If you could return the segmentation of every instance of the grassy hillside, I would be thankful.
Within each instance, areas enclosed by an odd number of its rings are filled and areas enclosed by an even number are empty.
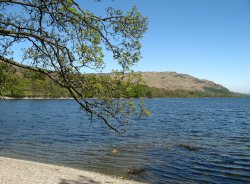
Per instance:
[[[211,81],[199,79],[186,74],[181,74],[174,72],[143,72],[141,73],[143,80],[144,78],[145,85],[156,88],[161,88],[167,90],[177,90],[198,91],[202,91],[223,92],[229,92],[229,90],[222,86]]]
[[[179,74],[172,72],[144,72],[146,73],[141,73],[144,83],[140,85],[131,86],[131,87],[124,89],[123,93],[125,97],[131,97],[135,98],[142,97],[171,97],[169,98],[178,97],[186,98],[203,97],[239,97],[243,95],[230,92],[230,91],[222,86],[206,80],[200,80],[191,76],[183,74]],[[0,62],[0,90],[1,96],[16,97],[44,97],[49,98],[70,97],[68,90],[64,89],[57,85],[47,77],[39,73],[10,66]],[[89,90],[87,97],[96,97]]]

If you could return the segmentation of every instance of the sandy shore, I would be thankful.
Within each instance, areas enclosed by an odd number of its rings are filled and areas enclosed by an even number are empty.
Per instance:
[[[88,184],[86,183],[94,184],[103,184],[101,183],[110,184],[139,184],[139,182],[131,181],[113,177],[93,172],[80,170],[59,166],[52,165],[20,160],[2,157],[0,157],[0,183],[3,184]]]

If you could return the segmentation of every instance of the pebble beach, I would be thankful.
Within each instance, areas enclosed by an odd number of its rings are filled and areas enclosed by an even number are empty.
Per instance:
[[[139,184],[139,182],[132,181],[105,175],[99,173],[81,170],[60,166],[46,164],[9,158],[4,157],[0,157],[0,183],[3,184],[88,184],[86,183],[95,184]]]

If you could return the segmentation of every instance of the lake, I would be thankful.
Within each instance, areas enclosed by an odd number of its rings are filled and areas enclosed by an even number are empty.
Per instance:
[[[66,166],[100,172],[106,174],[124,177],[130,179],[152,183],[226,183],[231,184],[250,183],[250,99],[224,98],[207,98],[205,99],[147,99],[146,103],[152,114],[149,118],[137,121],[126,133],[119,135],[100,126],[99,122],[90,123],[75,101],[71,100],[0,100],[0,156],[4,156]]]

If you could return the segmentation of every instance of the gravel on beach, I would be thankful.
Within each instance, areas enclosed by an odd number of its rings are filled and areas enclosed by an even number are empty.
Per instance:
[[[105,175],[99,173],[81,170],[65,167],[59,166],[40,163],[9,158],[4,157],[0,157],[0,183],[3,184],[88,184],[86,183],[95,184],[139,184],[139,182],[132,181]]]

